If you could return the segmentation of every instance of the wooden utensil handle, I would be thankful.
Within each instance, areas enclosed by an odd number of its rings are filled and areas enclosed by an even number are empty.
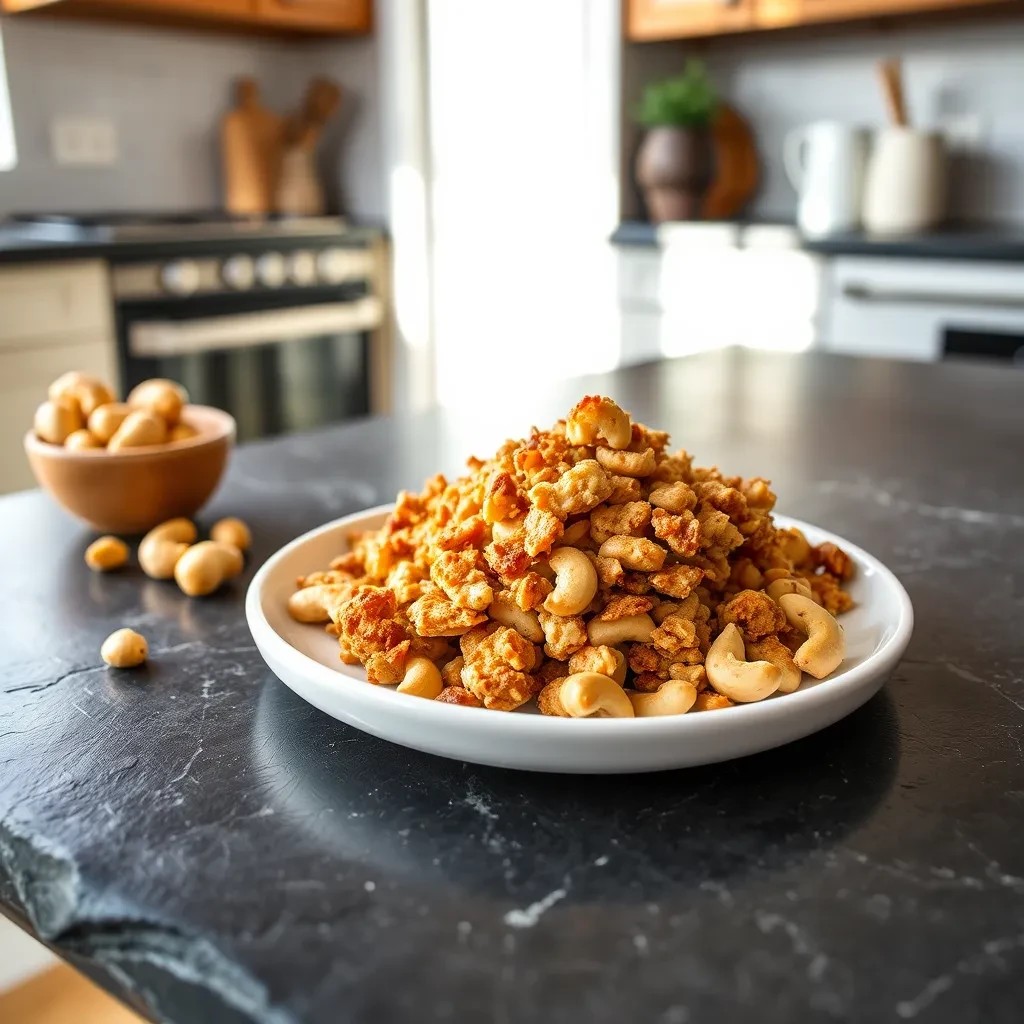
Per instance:
[[[900,127],[906,127],[908,123],[902,80],[901,66],[898,60],[887,60],[879,63],[879,72],[889,117],[893,124]]]

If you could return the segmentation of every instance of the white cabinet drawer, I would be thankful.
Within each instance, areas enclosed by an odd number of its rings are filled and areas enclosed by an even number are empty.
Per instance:
[[[109,288],[105,264],[97,261],[23,266],[0,269],[0,350],[19,347],[34,339],[47,344],[75,333],[100,330],[108,333],[111,318]]]
[[[112,382],[116,380],[113,347],[105,332],[92,332],[78,335],[43,336],[38,345],[16,350],[0,348],[0,493],[31,487],[34,483],[22,446],[23,435],[31,427],[35,409],[45,399],[48,384],[63,372],[74,369],[94,374]]]

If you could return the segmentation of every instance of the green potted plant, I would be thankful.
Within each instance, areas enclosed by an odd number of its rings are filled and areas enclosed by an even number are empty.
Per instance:
[[[717,107],[717,96],[702,63],[691,59],[680,75],[647,85],[635,112],[635,120],[647,130],[636,157],[635,177],[642,190],[650,219],[655,222],[695,219],[699,214],[702,199],[711,182],[713,154],[710,126]]]

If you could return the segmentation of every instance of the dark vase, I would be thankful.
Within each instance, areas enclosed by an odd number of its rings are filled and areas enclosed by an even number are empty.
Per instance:
[[[636,181],[643,191],[649,217],[654,223],[699,219],[703,199],[712,181],[713,145],[709,126],[678,127],[672,126],[658,126],[649,129],[637,153],[635,169]]]

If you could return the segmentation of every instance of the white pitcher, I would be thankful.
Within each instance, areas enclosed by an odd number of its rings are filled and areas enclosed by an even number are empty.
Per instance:
[[[838,122],[822,121],[794,130],[785,139],[783,153],[786,172],[798,194],[797,222],[801,231],[807,236],[818,236],[855,229],[859,226],[869,137],[864,129]]]

